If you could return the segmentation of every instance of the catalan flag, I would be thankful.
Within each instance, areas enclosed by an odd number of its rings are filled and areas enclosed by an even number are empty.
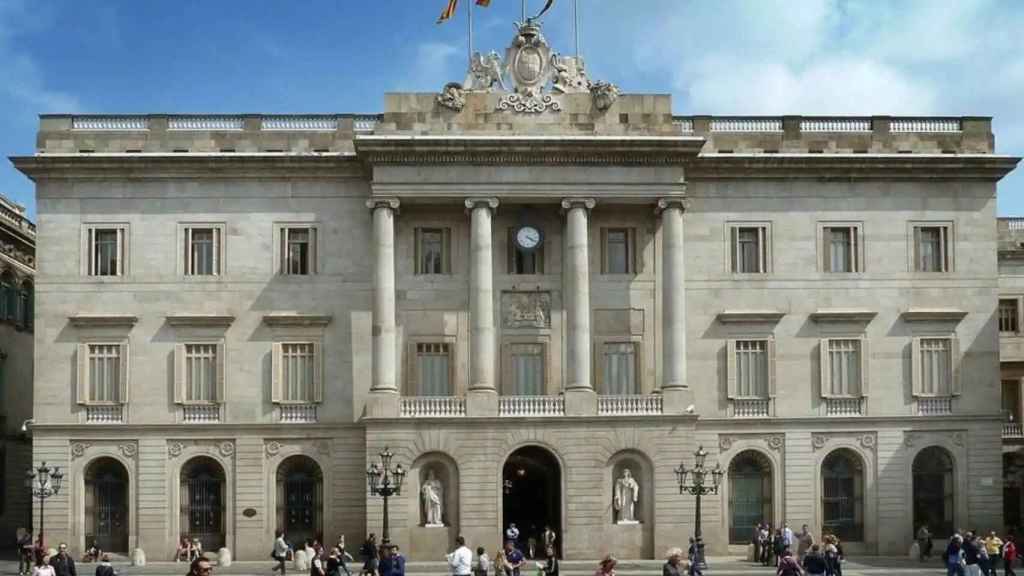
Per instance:
[[[547,0],[544,6],[540,12],[533,19],[538,19],[552,7],[554,0]]]
[[[458,2],[458,0],[448,0],[446,7],[441,14],[437,21],[437,24],[440,24],[448,20],[453,17],[456,13]]]
[[[479,6],[484,7],[488,7],[490,4],[490,0],[476,0],[476,5]]]

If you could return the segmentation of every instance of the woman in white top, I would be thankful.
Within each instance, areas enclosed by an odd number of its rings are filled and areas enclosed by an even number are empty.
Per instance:
[[[32,576],[55,576],[54,568],[50,564],[50,555],[44,555],[40,564],[33,568]]]

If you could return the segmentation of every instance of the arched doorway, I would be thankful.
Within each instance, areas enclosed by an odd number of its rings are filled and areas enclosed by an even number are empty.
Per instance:
[[[226,539],[225,530],[226,481],[224,470],[218,462],[208,457],[198,457],[187,462],[180,472],[180,528],[181,536],[200,540],[204,551],[215,551],[225,546]]]
[[[954,506],[955,478],[952,456],[945,448],[934,446],[924,449],[918,453],[913,462],[913,519],[914,534],[923,525],[927,525],[929,530],[937,537],[950,537],[954,530]]]
[[[127,470],[115,459],[107,457],[97,459],[88,466],[85,475],[85,535],[87,546],[95,542],[101,550],[123,553],[129,552],[129,519],[129,479]]]
[[[319,465],[311,458],[299,455],[286,458],[279,466],[276,479],[277,515],[276,529],[284,531],[289,541],[297,548],[307,539],[319,539],[322,543],[323,493],[323,476]]]
[[[751,541],[755,526],[764,522],[774,526],[772,514],[773,508],[772,496],[773,490],[772,465],[767,457],[755,450],[746,450],[737,455],[731,462],[728,470],[730,523],[729,528],[729,544],[745,544]]]
[[[1024,490],[1024,454],[1014,452],[1003,454],[1003,511],[1004,525],[1008,531],[1019,533],[1024,524],[1024,498],[1022,494]]]
[[[834,451],[825,458],[821,468],[822,490],[822,534],[835,534],[841,540],[857,542],[863,541],[864,515],[864,465],[860,457],[851,450],[843,448]]]
[[[546,525],[557,533],[556,542],[560,552],[563,539],[561,516],[562,502],[562,489],[560,463],[551,452],[538,446],[526,446],[515,451],[509,455],[503,467],[502,477],[503,501],[503,512],[502,541],[505,528],[514,523],[520,531],[519,548],[525,551],[528,539],[532,536],[539,540]],[[538,556],[543,552],[538,550]]]

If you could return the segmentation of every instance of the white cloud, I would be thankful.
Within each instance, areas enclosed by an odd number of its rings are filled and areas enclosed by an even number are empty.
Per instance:
[[[404,78],[400,78],[399,89],[414,91],[439,91],[446,82],[462,82],[464,72],[459,73],[456,64],[459,60],[455,57],[464,54],[462,50],[451,44],[439,42],[426,42],[417,46],[413,61],[409,66],[410,74]]]
[[[0,0],[0,63],[0,99],[8,101],[8,107],[15,107],[28,110],[34,113],[57,112],[76,112],[80,107],[77,98],[70,94],[48,87],[45,78],[45,73],[32,56],[18,44],[18,34],[28,30],[38,29],[44,26],[47,15],[46,11],[31,7],[21,0]]]

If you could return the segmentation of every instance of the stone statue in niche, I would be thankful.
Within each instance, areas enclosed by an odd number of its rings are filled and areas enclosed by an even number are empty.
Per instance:
[[[615,482],[614,495],[614,507],[618,514],[617,524],[635,524],[639,523],[636,517],[636,506],[638,502],[640,493],[640,489],[639,485],[633,477],[630,468],[623,469],[621,477]]]
[[[439,479],[437,479],[433,470],[428,470],[427,476],[422,485],[421,489],[423,513],[425,518],[425,527],[443,527],[443,500],[444,496],[443,485]]]

